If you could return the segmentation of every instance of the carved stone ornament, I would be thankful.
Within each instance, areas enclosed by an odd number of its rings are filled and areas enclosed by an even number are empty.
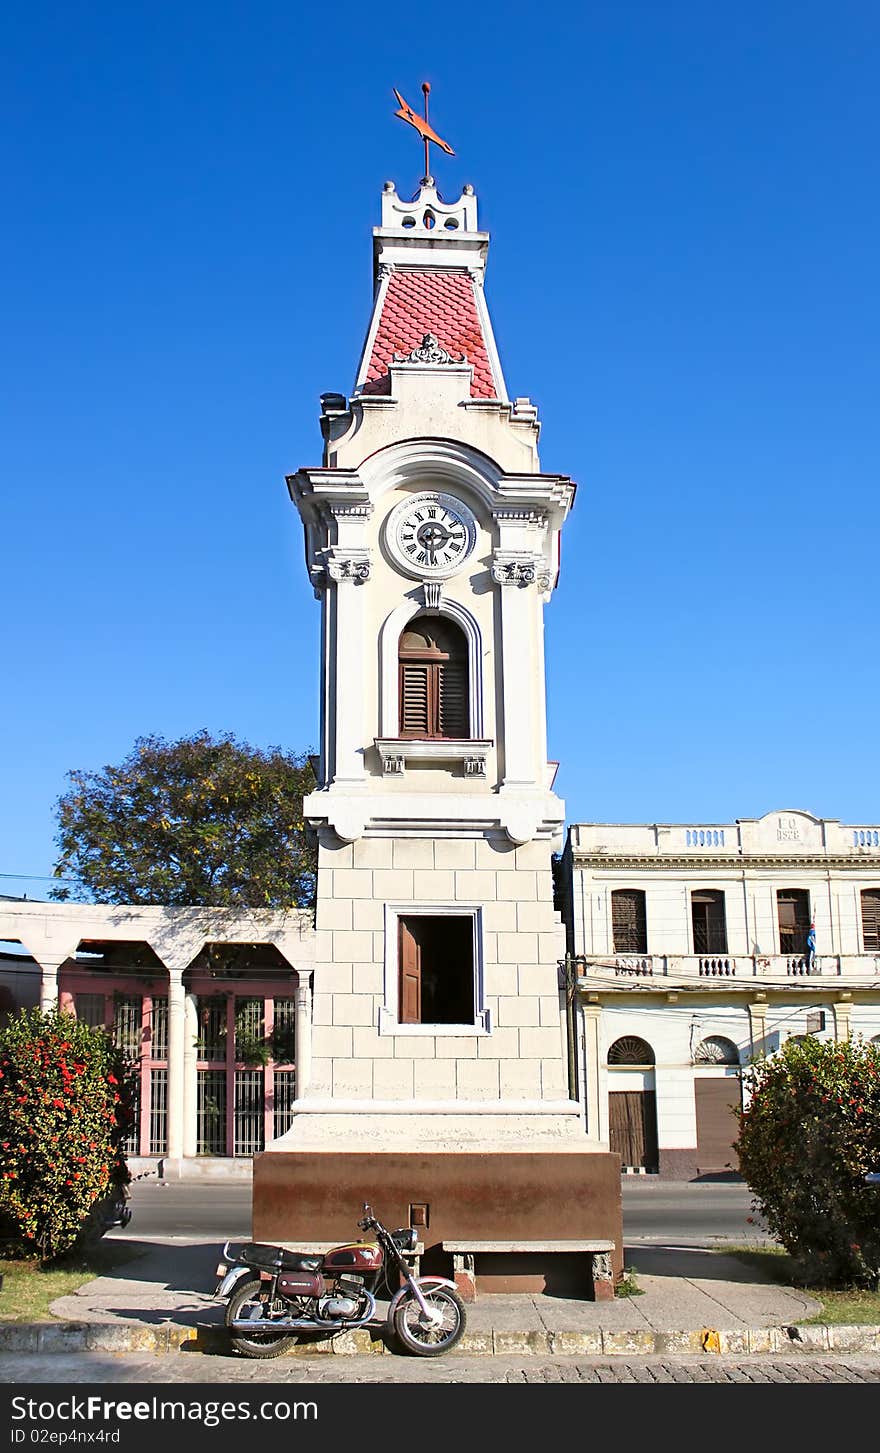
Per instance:
[[[486,777],[486,757],[483,755],[465,756],[464,763],[464,768],[465,776],[472,777]]]
[[[440,346],[438,339],[431,333],[424,333],[421,343],[408,354],[395,352],[393,358],[393,363],[417,363],[438,365],[451,364],[461,364],[466,361],[465,355],[461,355],[457,358],[453,358],[451,354]]]
[[[390,754],[383,756],[382,762],[384,775],[394,776],[404,774],[405,766],[405,760],[403,755],[396,755]]]
[[[534,584],[542,591],[549,590],[551,582],[551,574],[540,557],[509,559],[495,557],[492,566],[492,577],[496,584],[524,587]]]
[[[429,611],[438,611],[440,605],[442,589],[442,583],[439,581],[424,581],[422,586],[425,609]]]
[[[357,584],[365,583],[370,577],[371,571],[371,564],[369,559],[363,556],[347,555],[336,555],[327,561],[326,569],[329,576],[334,582],[352,581]]]

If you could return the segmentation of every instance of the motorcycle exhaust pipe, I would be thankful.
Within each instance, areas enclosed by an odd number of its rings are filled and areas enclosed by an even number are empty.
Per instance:
[[[356,1328],[362,1326],[370,1318],[354,1321],[318,1321],[307,1319],[260,1318],[254,1319],[234,1320],[230,1325],[232,1330],[238,1333],[259,1332],[284,1332],[301,1331],[328,1332],[341,1330],[345,1328]]]
[[[308,1331],[319,1332],[333,1332],[348,1329],[356,1329],[365,1325],[374,1317],[376,1305],[375,1299],[370,1296],[370,1305],[362,1318],[326,1321],[309,1318],[272,1318],[236,1319],[230,1324],[231,1330],[238,1333],[271,1331],[276,1332]]]

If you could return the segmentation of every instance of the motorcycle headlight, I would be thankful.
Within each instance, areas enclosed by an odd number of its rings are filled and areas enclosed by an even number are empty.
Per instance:
[[[417,1231],[413,1228],[402,1228],[392,1232],[392,1239],[399,1249],[405,1251],[414,1251],[417,1244]]]

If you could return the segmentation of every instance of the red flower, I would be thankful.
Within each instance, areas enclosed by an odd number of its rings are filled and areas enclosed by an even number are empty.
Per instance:
[[[107,1077],[107,1083],[114,1085],[118,1084],[117,1078],[110,1073]]]

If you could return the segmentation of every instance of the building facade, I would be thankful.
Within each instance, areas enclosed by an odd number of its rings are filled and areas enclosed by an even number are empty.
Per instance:
[[[792,1036],[880,1038],[880,828],[817,818],[802,811],[786,811],[722,825],[582,824],[570,827],[559,878],[568,934],[572,984],[579,1011],[578,1049],[586,1127],[620,1154],[625,1168],[683,1179],[736,1169],[734,1108],[741,1104],[742,1070],[756,1055],[772,1053]]]

